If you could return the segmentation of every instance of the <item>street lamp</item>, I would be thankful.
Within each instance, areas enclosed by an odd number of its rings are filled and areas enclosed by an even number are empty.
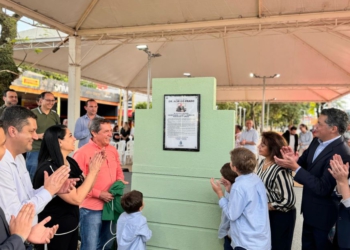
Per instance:
[[[241,114],[242,108],[243,107],[239,106],[239,125],[241,126],[242,125],[241,122]]]
[[[277,99],[275,98],[271,98],[273,99],[268,99],[267,102],[268,106],[267,113],[267,125],[269,128],[269,117],[270,105],[270,101],[273,101]],[[270,129],[271,131],[271,126]]]
[[[150,51],[148,50],[148,46],[146,45],[136,45],[137,49],[140,50],[144,51],[148,56],[148,73],[147,90],[147,109],[149,109],[150,97],[150,93],[151,75],[151,59],[155,57],[159,57],[162,56],[158,53],[154,54]]]
[[[261,128],[261,132],[263,132],[265,119],[265,87],[265,82],[267,78],[279,78],[280,76],[280,74],[275,74],[271,76],[260,76],[254,73],[250,73],[250,77],[253,78],[262,78],[263,80],[263,90],[262,107],[262,117]]]
[[[244,128],[245,124],[245,120],[246,108],[243,108],[243,118],[242,125]]]

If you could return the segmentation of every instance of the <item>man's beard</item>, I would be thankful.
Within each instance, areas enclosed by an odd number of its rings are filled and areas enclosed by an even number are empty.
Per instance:
[[[14,106],[18,104],[16,103],[17,104],[12,104],[12,102],[8,102],[7,101],[6,106]]]

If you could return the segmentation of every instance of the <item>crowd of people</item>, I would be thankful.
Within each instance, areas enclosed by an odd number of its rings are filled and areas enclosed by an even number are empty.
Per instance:
[[[88,100],[85,105],[86,114],[77,120],[74,135],[65,125],[61,125],[58,115],[52,109],[56,99],[51,92],[43,92],[38,100],[39,106],[32,111],[18,105],[16,92],[7,89],[3,96],[5,103],[0,109],[0,221],[0,249],[34,249],[45,249],[44,244],[50,249],[77,249],[79,236],[82,250],[115,249],[115,238],[120,250],[146,249],[146,242],[153,236],[142,213],[144,207],[143,194],[135,190],[123,195],[123,189],[126,183],[116,148],[110,144],[111,140],[129,140],[133,138],[133,131],[126,122],[120,130],[116,125],[112,130],[111,122],[97,115],[98,105],[95,100]],[[230,152],[230,162],[225,164],[220,170],[222,177],[220,181],[210,180],[212,188],[219,198],[219,205],[222,210],[219,238],[224,239],[224,249],[246,250],[291,249],[297,212],[294,188],[294,180],[303,185],[303,193],[301,211],[303,215],[302,249],[350,249],[350,239],[348,235],[350,228],[350,203],[349,172],[350,150],[348,145],[349,121],[347,114],[339,109],[330,108],[322,110],[312,134],[304,123],[299,126],[301,133],[297,136],[297,126],[290,126],[283,135],[271,131],[258,134],[251,119],[246,122],[246,130],[236,124],[235,148]],[[79,142],[79,149],[74,153],[77,138]]]
[[[211,180],[211,186],[219,198],[219,203],[223,213],[219,233],[219,238],[225,238],[224,249],[246,250],[257,249],[291,249],[296,218],[295,197],[293,186],[293,180],[303,185],[303,193],[301,209],[303,216],[302,239],[302,249],[309,250],[350,249],[350,239],[348,235],[350,227],[350,205],[349,172],[350,150],[347,139],[344,135],[349,128],[349,119],[346,113],[338,109],[330,108],[322,110],[312,134],[304,124],[300,125],[301,133],[297,136],[295,126],[290,126],[283,136],[275,132],[263,132],[258,146],[257,133],[252,126],[252,120],[246,122],[247,131],[241,132],[241,126],[236,126],[236,148],[231,151],[231,157],[230,168],[238,175],[234,180],[226,179],[223,173],[220,181]],[[257,159],[256,146],[260,155]],[[225,194],[222,190],[220,185],[224,186]]]
[[[97,102],[91,99],[86,102],[85,106],[86,114],[77,120],[75,133],[79,139],[79,148],[73,155],[69,156],[75,149],[75,138],[67,126],[60,124],[60,120],[56,112],[52,109],[55,103],[55,96],[49,92],[43,92],[38,99],[38,107],[32,110],[17,105],[18,100],[16,91],[6,90],[3,96],[5,103],[0,109],[1,116],[0,123],[0,218],[0,249],[44,249],[46,243],[48,249],[77,249],[78,245],[79,231],[81,239],[81,250],[114,249],[114,242],[117,218],[115,209],[111,210],[109,205],[117,200],[122,207],[118,215],[125,210],[129,214],[133,214],[135,209],[139,212],[143,209],[142,196],[140,207],[140,196],[136,197],[139,203],[120,202],[126,182],[120,164],[117,149],[109,144],[112,139],[112,127],[110,122],[97,114]],[[125,134],[121,139],[127,139]],[[132,194],[129,199],[134,200]],[[123,219],[128,222],[128,217]],[[149,230],[148,236],[152,235]],[[107,215],[112,212],[112,216]]]

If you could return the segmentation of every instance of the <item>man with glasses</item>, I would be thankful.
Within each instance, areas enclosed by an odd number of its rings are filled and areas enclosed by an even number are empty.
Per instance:
[[[60,124],[60,119],[56,112],[52,109],[56,102],[54,95],[50,92],[42,92],[41,95],[41,106],[31,110],[37,117],[37,130],[38,140],[34,140],[32,150],[27,153],[26,162],[27,168],[30,175],[31,180],[33,180],[37,167],[38,161],[38,157],[40,148],[44,133],[46,129],[54,125]]]
[[[4,105],[0,107],[0,116],[1,116],[3,112],[7,107],[14,106],[18,104],[18,97],[16,91],[15,91],[11,89],[8,89],[3,92],[3,97]]]

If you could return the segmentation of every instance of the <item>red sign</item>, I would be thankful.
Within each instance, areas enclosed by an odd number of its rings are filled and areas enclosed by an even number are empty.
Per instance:
[[[133,110],[132,109],[128,109],[128,110],[127,114],[130,119],[132,116]],[[119,113],[122,117],[124,113],[124,112],[121,108],[119,111],[121,113]]]
[[[109,87],[108,86],[103,84],[97,83],[97,89],[104,90],[105,90]]]

